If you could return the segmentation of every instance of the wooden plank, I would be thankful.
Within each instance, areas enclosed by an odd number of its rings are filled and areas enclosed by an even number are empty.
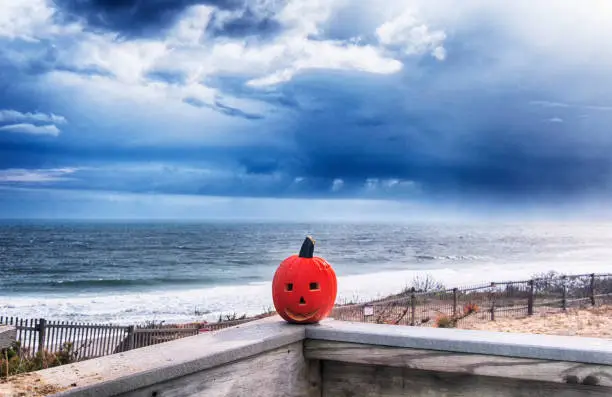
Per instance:
[[[139,348],[140,344],[140,334],[137,333],[138,328],[135,328],[134,331],[133,338],[133,342],[132,349],[136,349]]]
[[[104,355],[108,355],[111,348],[112,340],[111,336],[111,332],[113,328],[111,328],[105,331],[104,348]]]
[[[112,354],[116,350],[119,343],[119,339],[118,335],[119,331],[118,328],[115,328],[112,332],[111,351],[110,353]]]
[[[124,328],[119,328],[116,330],[116,334],[115,345],[114,350],[120,349],[124,339]]]
[[[101,329],[97,327],[94,329],[95,335],[93,339],[93,344],[94,350],[93,357],[98,357],[100,354],[100,345],[99,341],[101,332]]]
[[[112,354],[115,350],[117,346],[117,330],[118,329],[114,328],[110,331],[110,345],[109,354]]]
[[[31,330],[31,338],[30,343],[28,347],[30,350],[34,350],[34,344],[36,343],[37,337],[37,333],[34,329],[32,332]],[[31,325],[35,330],[38,324],[38,319],[31,319]]]
[[[44,349],[46,342],[47,335],[46,328],[46,320],[42,318],[40,319],[39,320],[39,328],[37,346],[37,353],[40,354],[44,354]]]
[[[94,352],[95,346],[95,339],[96,329],[94,328],[88,328],[88,343],[87,354],[88,358],[96,357],[95,356],[95,350]]]
[[[78,336],[81,329],[80,325],[79,327],[77,327],[73,330],[71,332],[71,338],[70,338],[74,348],[76,349],[79,346],[77,345],[79,342],[79,336]]]
[[[47,333],[45,342],[46,344],[44,348],[49,351],[50,346],[54,346],[54,339],[55,335],[54,329],[50,328],[47,328],[46,333]],[[54,321],[47,321],[46,327],[47,326],[48,327],[54,323]],[[33,321],[33,323],[37,328],[38,326],[38,319],[37,319]]]
[[[174,397],[196,396],[201,397],[235,397],[239,396],[260,397],[312,397],[316,395],[308,394],[307,367],[302,355],[302,343],[299,342],[257,355],[248,359],[227,364],[204,371],[185,376],[149,387],[119,395],[123,397],[149,397],[153,396]]]
[[[83,336],[84,338],[84,329],[80,326],[75,332],[74,343],[74,347],[73,347],[75,352],[80,352],[84,343]]]
[[[609,397],[612,393],[612,388],[602,387],[522,380],[473,375],[464,373],[456,373],[426,371],[401,367],[388,367],[329,361],[324,361],[322,376],[322,396],[327,397],[345,397],[349,396],[370,397],[402,397],[406,396],[417,397],[494,397]]]
[[[94,357],[102,356],[101,355],[101,345],[100,340],[102,332],[102,328],[100,327],[96,327],[96,336],[93,343],[94,343],[95,352],[94,353]]]
[[[17,340],[21,342],[22,346],[24,343],[24,336],[25,336],[23,328],[24,328],[24,320],[22,319],[20,319],[19,324],[18,328],[17,326],[18,332]]]
[[[27,349],[28,348],[32,346],[32,338],[33,332],[30,330],[29,329],[27,336],[28,334],[27,344],[24,346],[23,347]],[[26,327],[31,328],[32,328],[33,324],[33,319],[28,319],[30,320],[26,321]],[[29,326],[28,324],[29,322]]]
[[[380,346],[340,342],[313,340],[305,340],[304,356],[308,359],[326,360],[349,363],[406,368],[452,373],[457,373],[488,376],[501,376],[514,379],[544,381],[558,383],[578,382],[595,383],[601,386],[612,387],[612,366],[602,365],[593,365],[577,363],[473,354],[453,353],[449,352]]]
[[[67,329],[67,337],[66,342],[73,343],[74,345],[74,331],[78,328],[72,326],[75,325],[74,322],[69,322],[69,323],[71,326],[71,327]]]
[[[51,342],[48,346],[48,350],[55,349],[60,343],[60,333],[61,329],[59,328],[54,327],[50,330],[52,330],[52,336],[53,338]],[[59,324],[59,320],[56,320],[51,323],[55,325]]]
[[[85,358],[89,357],[91,348],[91,344],[89,336],[90,332],[90,328],[83,328],[84,332],[84,342],[85,344],[83,349],[83,353],[81,354],[81,358]]]
[[[79,353],[83,349],[86,342],[85,339],[85,329],[81,327],[78,329],[77,334],[76,340],[78,341],[76,345],[75,343],[75,349],[78,349]]]
[[[60,326],[59,329],[59,338],[57,346],[53,346],[54,349],[58,349],[62,346],[66,339],[67,330],[66,326],[68,322],[62,321]]]

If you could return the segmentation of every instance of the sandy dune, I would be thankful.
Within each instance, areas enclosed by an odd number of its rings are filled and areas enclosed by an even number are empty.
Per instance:
[[[537,314],[531,317],[517,318],[500,318],[496,321],[480,322],[462,325],[461,328],[468,329],[485,330],[503,332],[530,333],[539,334],[561,335],[593,337],[612,339],[612,306],[608,305],[594,308],[582,309],[571,309],[564,313],[543,313]]]

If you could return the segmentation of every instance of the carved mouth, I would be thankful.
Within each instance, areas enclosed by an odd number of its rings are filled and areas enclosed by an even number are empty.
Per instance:
[[[286,310],[285,308],[285,314],[294,321],[301,322],[309,320],[315,316],[318,313],[319,309],[316,310],[310,313],[302,314],[298,314],[293,312],[287,308]]]

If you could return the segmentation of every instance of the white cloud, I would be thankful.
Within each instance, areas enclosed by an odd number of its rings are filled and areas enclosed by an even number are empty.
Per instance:
[[[349,0],[293,0],[288,2],[278,15],[278,19],[288,31],[286,34],[290,36],[297,37],[317,36],[321,34],[321,30],[320,25],[328,20],[334,10],[350,4]]]
[[[190,46],[199,46],[206,38],[205,31],[211,19],[214,8],[212,7],[201,5],[195,5],[187,10],[183,15],[182,19],[179,20],[169,33],[167,40],[171,45]]]
[[[296,39],[292,45],[288,45],[286,54],[293,60],[291,66],[260,78],[251,80],[247,83],[252,86],[264,86],[289,81],[298,71],[312,69],[345,70],[356,70],[370,73],[383,74],[390,74],[402,70],[402,63],[394,59],[382,56],[376,48],[371,46],[362,46],[334,41],[313,41],[305,39]]]
[[[420,192],[420,186],[417,182],[410,180],[391,179],[387,179],[382,181],[382,186],[390,191],[396,192],[409,193],[416,193]]]
[[[67,175],[72,174],[78,170],[74,168],[60,168],[56,169],[8,169],[0,170],[0,182],[10,182],[33,183],[53,182],[71,180]]]
[[[373,191],[377,189],[379,184],[379,179],[377,178],[367,178],[364,184],[365,191]]]
[[[529,104],[534,106],[538,106],[546,108],[577,108],[589,110],[593,110],[608,111],[612,110],[612,106],[601,105],[581,104],[573,104],[557,102],[547,101],[530,101]]]
[[[549,108],[553,108],[557,107],[566,108],[572,106],[566,103],[555,102],[547,101],[534,101],[536,100],[528,102],[530,105],[544,107]]]
[[[42,39],[57,35],[72,33],[79,30],[78,25],[74,24],[62,25],[53,23],[53,18],[54,10],[46,0],[0,0],[0,38],[14,39],[18,39],[31,42],[36,42]]]
[[[249,76],[257,75],[249,81],[248,85],[256,87],[273,85],[291,80],[295,74],[302,70],[313,69],[330,69],[357,70],[373,73],[389,74],[401,70],[402,65],[399,61],[382,55],[378,49],[372,46],[361,46],[352,39],[347,42],[316,39],[311,38],[321,34],[319,25],[328,19],[333,8],[345,4],[346,0],[322,1],[313,1],[293,0],[287,4],[277,16],[279,22],[285,26],[286,30],[273,40],[254,45],[241,40],[219,40],[203,42],[206,24],[201,22],[210,19],[210,10],[201,8],[196,13],[192,8],[185,19],[177,24],[166,42],[173,44],[173,48],[158,60],[156,67],[163,69],[186,73],[188,82],[201,81],[208,75],[220,72]],[[200,13],[196,23],[189,22]]]
[[[67,122],[65,117],[53,114],[54,113],[49,114],[34,112],[36,113],[24,113],[14,110],[0,110],[0,122],[38,122],[58,124],[63,124]]]
[[[551,123],[562,123],[565,121],[561,118],[557,117],[554,117],[547,120],[547,121]]]
[[[612,58],[612,52],[601,39],[612,35],[612,26],[608,22],[612,16],[610,3],[598,0],[588,7],[576,0],[534,3],[525,0],[506,3],[472,0],[458,4],[449,0],[390,0],[382,10],[378,1],[363,0],[358,9],[367,23],[354,37],[343,40],[328,40],[322,27],[350,22],[343,20],[331,20],[339,15],[338,10],[355,6],[348,0],[289,0],[276,16],[283,29],[279,35],[270,40],[253,41],[209,37],[206,28],[211,19],[212,7],[197,5],[186,10],[165,37],[133,40],[124,40],[117,35],[86,30],[78,21],[67,26],[54,22],[52,3],[45,0],[0,0],[0,37],[11,40],[31,40],[49,39],[54,43],[53,54],[58,64],[75,69],[96,69],[108,71],[111,77],[65,76],[71,72],[54,73],[50,83],[80,85],[90,101],[93,93],[101,89],[111,105],[117,97],[155,105],[160,108],[169,101],[180,102],[189,96],[210,105],[218,99],[237,102],[231,105],[250,113],[261,112],[264,105],[248,100],[239,100],[223,95],[218,89],[206,85],[206,80],[217,74],[245,76],[250,86],[265,87],[289,81],[297,74],[313,69],[356,70],[374,74],[391,74],[402,70],[404,64],[394,57],[399,54],[415,56],[429,55],[439,60],[447,58],[447,36],[470,30],[485,17],[510,45],[498,49],[500,62],[507,70],[515,65],[530,65],[534,54],[559,66],[558,57],[570,63],[581,62],[596,65]],[[174,72],[185,76],[185,84],[151,81],[146,75],[155,71]],[[379,43],[362,44],[358,37],[367,37],[374,34]],[[195,109],[206,117],[214,117],[209,109]],[[502,77],[503,73],[494,69],[489,75]],[[180,105],[183,113],[189,113],[188,106]],[[31,60],[39,59],[40,53],[34,52]],[[567,40],[567,31],[572,31],[571,40]],[[25,52],[17,55],[23,58],[28,56]]]
[[[446,56],[446,51],[443,45],[446,35],[443,30],[432,30],[426,25],[418,21],[411,9],[405,11],[396,17],[380,25],[376,30],[376,34],[380,43],[386,46],[400,48],[406,55],[419,55],[428,52],[438,60],[444,60]]]
[[[108,71],[113,77],[106,77],[107,81],[115,80],[124,85],[134,85],[171,91],[184,90],[181,100],[188,96],[193,96],[191,90],[208,91],[195,96],[200,100],[210,104],[215,97],[220,95],[219,91],[201,84],[207,77],[218,72],[240,74],[251,77],[250,85],[255,86],[271,85],[290,80],[298,71],[310,69],[325,69],[358,70],[371,73],[393,73],[401,70],[402,65],[398,60],[383,56],[376,47],[359,45],[353,42],[346,42],[315,39],[311,38],[320,34],[320,24],[328,19],[333,9],[346,4],[346,0],[291,0],[276,17],[285,28],[284,33],[272,40],[246,44],[245,40],[215,39],[206,36],[206,28],[211,18],[212,8],[199,5],[189,8],[164,39],[120,40],[116,34],[86,31],[81,25],[75,23],[68,29],[54,23],[51,18],[53,10],[42,0],[27,0],[20,6],[8,6],[10,17],[4,25],[11,26],[11,33],[3,36],[12,38],[29,36],[35,39],[63,35],[66,39],[57,42],[54,53],[59,63],[77,69],[96,69]],[[149,72],[159,70],[185,74],[186,86],[172,87],[162,82],[153,83],[146,77]],[[26,15],[38,10],[39,19],[34,20]],[[9,21],[16,18],[23,21],[15,27]]]
[[[341,179],[334,179],[332,183],[332,188],[330,189],[334,192],[336,192],[342,189],[344,185],[344,181]]]
[[[161,58],[169,54],[171,50],[165,42],[145,39],[126,41],[118,39],[117,35],[108,33],[101,34],[87,33],[82,32],[77,40],[69,45],[64,50],[59,52],[60,59],[66,64],[81,68],[94,67],[111,72],[114,78],[124,84],[146,84],[145,74],[151,70]]]
[[[434,48],[431,53],[433,57],[441,61],[445,60],[446,59],[446,55],[447,53],[445,48],[441,46],[438,46]]]
[[[54,125],[37,125],[26,123],[21,123],[17,124],[13,124],[5,125],[0,127],[0,132],[19,133],[35,135],[46,135],[57,136],[60,134],[60,130]]]
[[[420,193],[420,186],[417,182],[410,180],[405,180],[393,178],[387,179],[369,178],[365,180],[363,187],[366,194],[370,193],[385,193],[408,194]]]

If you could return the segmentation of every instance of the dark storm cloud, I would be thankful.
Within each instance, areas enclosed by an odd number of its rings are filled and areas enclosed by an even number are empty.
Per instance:
[[[327,76],[323,73],[316,77],[299,77],[289,84],[295,91],[307,92],[317,106],[316,113],[306,111],[300,114],[292,128],[296,146],[300,148],[301,168],[298,173],[307,177],[351,181],[395,179],[413,181],[431,195],[459,195],[463,194],[523,197],[543,195],[569,196],[609,191],[612,174],[612,160],[607,153],[612,149],[612,140],[601,120],[602,115],[589,119],[580,118],[577,109],[568,109],[566,122],[553,122],[556,112],[533,106],[530,99],[552,95],[546,88],[549,80],[540,76],[523,77],[523,87],[510,88],[505,80],[503,91],[477,82],[460,87],[453,83],[454,78],[463,75],[461,69],[468,66],[459,62],[452,67],[459,71],[442,70],[437,65],[423,72],[432,74],[427,80],[412,78],[408,73],[390,77],[370,78]],[[566,75],[567,81],[586,84],[586,76],[574,81],[575,76]]]
[[[181,85],[185,83],[186,77],[185,73],[178,72],[162,71],[152,71],[146,74],[146,78],[153,81],[158,81],[167,83],[172,84],[176,84]]]
[[[289,87],[280,85],[273,90],[263,90],[252,88],[247,85],[248,79],[243,77],[237,77],[222,75],[213,76],[207,80],[207,86],[217,89],[234,97],[239,98],[255,100],[267,103],[279,109],[286,110],[298,110],[301,106],[297,98],[299,94]]]
[[[264,116],[259,114],[249,113],[237,108],[226,105],[219,101],[215,101],[214,107],[213,108],[218,111],[222,113],[230,116],[244,118],[250,120],[259,120],[264,118]]]
[[[53,71],[61,71],[88,76],[95,76],[114,77],[113,73],[97,65],[81,65],[77,66],[63,62],[59,56],[57,47],[50,40],[39,40],[41,41],[27,43],[19,42],[0,42],[0,68],[3,72],[0,75],[0,82],[4,81],[13,83],[26,81],[31,76],[41,75]],[[19,75],[18,79],[14,78]]]
[[[248,157],[240,160],[240,163],[245,167],[248,174],[271,174],[274,172],[279,170],[280,166],[278,159],[274,159],[262,157]]]
[[[76,181],[62,182],[61,186],[81,189],[112,188],[124,191],[263,197],[343,197],[414,198],[416,186],[421,197],[437,198],[469,196],[532,199],[545,196],[567,199],[584,194],[605,192],[612,177],[610,155],[612,140],[601,117],[607,113],[600,105],[589,118],[580,118],[585,110],[573,106],[540,106],[533,98],[550,97],[549,93],[520,89],[503,91],[456,87],[451,90],[433,90],[431,84],[403,75],[373,77],[362,74],[320,72],[301,76],[277,90],[275,95],[286,93],[297,103],[303,103],[277,137],[277,145],[259,145],[255,133],[251,142],[237,147],[171,145],[167,147],[115,146],[85,148],[51,140],[44,141],[14,137],[0,139],[0,168],[35,168],[77,166],[90,163],[102,167],[107,163],[126,165],[153,162],[176,164],[178,169],[192,167],[204,159],[213,169],[229,172],[232,176],[211,177],[185,172],[100,173],[75,177]],[[211,105],[189,97],[185,101],[194,106],[211,108],[233,116],[249,119],[260,118],[218,102]],[[564,122],[549,122],[560,108],[568,110],[562,115]],[[446,86],[446,71],[439,70],[436,80]],[[334,189],[334,179],[340,181]]]
[[[91,28],[116,31],[126,36],[153,36],[161,34],[164,30],[174,24],[186,8],[199,4],[213,6],[218,10],[235,12],[234,16],[214,25],[210,29],[214,34],[224,36],[257,35],[267,36],[277,31],[280,27],[271,15],[261,15],[250,7],[247,0],[53,0],[59,11],[56,17],[65,21],[77,19],[84,19]]]
[[[250,5],[238,12],[235,12],[227,16],[220,16],[220,12],[213,12],[211,20],[207,28],[208,32],[217,37],[239,37],[256,36],[262,38],[270,37],[278,33],[282,30],[281,24],[275,19],[273,13],[264,14],[254,11]]]
[[[183,102],[198,108],[208,108],[229,116],[241,118],[249,120],[259,120],[264,118],[264,116],[259,114],[249,113],[237,108],[229,106],[217,100],[213,104],[209,104],[203,101],[196,98],[188,97],[183,100]]]
[[[88,130],[99,130],[99,146],[90,146],[84,141],[0,134],[0,169],[67,167],[88,166],[95,170],[75,172],[73,180],[56,184],[60,187],[75,189],[107,189],[123,191],[269,197],[345,197],[412,198],[417,194],[429,199],[470,195],[486,199],[498,197],[532,200],[545,196],[566,200],[584,194],[609,194],[612,177],[612,136],[608,131],[612,116],[612,83],[607,70],[604,74],[578,68],[555,68],[554,62],[517,67],[489,49],[505,47],[503,39],[490,33],[451,38],[444,44],[450,55],[444,63],[431,58],[405,58],[403,71],[389,76],[348,71],[302,70],[290,82],[260,90],[245,86],[246,76],[211,76],[207,84],[225,96],[261,101],[274,106],[278,120],[247,112],[220,100],[208,103],[192,97],[183,100],[192,106],[210,109],[240,119],[254,120],[240,145],[234,145],[235,131],[223,132],[224,144],[206,145],[173,141],[172,136],[157,145],[146,146],[133,138],[130,142],[114,130],[105,135],[94,118],[82,125]],[[95,26],[137,33],[138,29],[163,27],[194,1],[108,2],[64,2],[64,10],[77,10]],[[0,108],[52,112],[49,99],[37,95],[36,89],[17,89],[11,82],[17,80],[26,88],[38,72],[58,66],[51,49],[27,69],[5,64],[0,76],[5,95],[0,98]],[[259,17],[245,17],[237,1],[217,4],[229,13],[215,20],[218,35],[251,34],[250,26],[258,26]],[[180,84],[185,80],[181,74],[152,72],[148,78]],[[169,169],[138,168],[151,163],[173,164]],[[270,132],[276,142],[260,143],[260,132]],[[350,37],[354,30],[336,28],[335,37]],[[165,134],[154,129],[142,135]]]

